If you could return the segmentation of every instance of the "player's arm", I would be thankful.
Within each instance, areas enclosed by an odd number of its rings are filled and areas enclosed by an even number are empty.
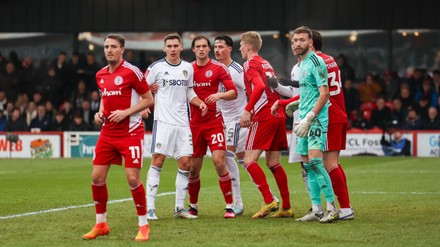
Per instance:
[[[154,101],[151,91],[152,90],[148,90],[147,92],[141,95],[140,94],[140,99],[138,103],[135,105],[127,109],[123,110],[118,110],[111,112],[110,116],[109,117],[109,121],[119,122],[123,120],[127,117],[133,114],[144,110],[149,107],[153,105]]]
[[[226,92],[218,92],[214,94],[209,95],[205,100],[207,104],[212,104],[219,100],[220,99],[227,100],[231,100],[236,99],[237,95],[237,91],[236,87],[229,74],[227,71],[226,67],[223,67],[223,68],[219,70],[221,74],[220,79],[222,84],[225,86]]]
[[[250,78],[247,78],[250,82],[253,87],[251,94],[250,92],[248,103],[245,108],[242,116],[240,120],[240,126],[243,127],[249,127],[251,124],[252,120],[252,116],[251,112],[263,93],[266,86],[265,85],[261,77],[258,72],[254,69],[250,68],[247,73],[248,74]]]
[[[194,87],[189,87],[187,91],[187,97],[190,104],[197,106],[202,112],[202,116],[204,116],[207,114],[208,110],[208,108],[206,104],[198,97],[193,88]]]

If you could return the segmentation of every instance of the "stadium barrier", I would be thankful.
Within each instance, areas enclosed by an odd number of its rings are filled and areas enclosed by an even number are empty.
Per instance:
[[[19,138],[16,142],[8,140],[8,133],[0,132],[0,158],[38,158],[81,157],[92,158],[94,149],[100,132],[46,132],[42,133],[14,132]],[[380,156],[384,156],[380,142],[382,134],[375,131],[349,131],[347,135],[346,144],[346,149],[341,152],[341,156],[369,155]],[[423,157],[440,157],[440,131],[404,131],[403,136],[411,141],[412,156]],[[151,132],[146,132],[144,138],[144,147],[143,151],[144,157],[151,157]],[[291,133],[289,131],[288,136],[289,145],[290,141]]]

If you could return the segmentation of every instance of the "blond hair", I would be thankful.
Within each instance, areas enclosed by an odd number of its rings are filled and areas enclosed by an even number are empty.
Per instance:
[[[241,35],[240,40],[249,45],[253,51],[258,51],[261,49],[262,45],[262,39],[259,33],[254,31],[248,31],[250,32],[246,32]]]

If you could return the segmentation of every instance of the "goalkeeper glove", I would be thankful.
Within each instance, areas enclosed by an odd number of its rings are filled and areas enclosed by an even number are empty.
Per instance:
[[[288,104],[285,108],[286,115],[289,117],[293,117],[293,113],[298,109],[300,102],[300,100],[295,100],[297,101],[294,101]]]
[[[307,113],[305,118],[301,119],[300,121],[295,127],[293,131],[295,132],[298,137],[306,137],[309,131],[310,126],[315,117],[315,115],[312,111],[308,113]]]

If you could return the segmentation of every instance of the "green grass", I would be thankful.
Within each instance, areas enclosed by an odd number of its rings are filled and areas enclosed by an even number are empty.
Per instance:
[[[348,178],[351,201],[356,213],[356,219],[352,221],[344,221],[333,224],[299,223],[291,219],[272,219],[252,220],[251,216],[260,208],[263,199],[245,171],[241,168],[242,190],[245,207],[245,214],[235,219],[223,220],[224,204],[214,169],[209,159],[206,158],[201,177],[202,183],[199,205],[199,219],[193,220],[173,219],[174,195],[160,196],[157,200],[157,213],[160,220],[150,222],[151,230],[149,243],[136,243],[133,239],[137,231],[137,218],[132,200],[109,204],[107,217],[111,230],[110,235],[91,241],[85,241],[80,238],[94,225],[94,210],[92,206],[5,219],[1,217],[73,206],[92,204],[90,183],[91,159],[4,159],[0,160],[0,246],[135,246],[147,244],[151,246],[350,246],[438,246],[440,239],[440,163],[438,158],[397,158],[355,157],[341,159]],[[283,161],[289,177],[289,184],[291,192],[291,201],[297,218],[307,212],[310,203],[302,182],[299,165],[295,164],[288,164],[284,156]],[[114,166],[110,171],[108,180],[109,200],[125,199],[131,197],[122,167]],[[159,193],[174,191],[176,164],[175,160],[168,160],[162,172]],[[270,172],[264,168],[273,191],[278,195],[276,185]],[[142,175],[145,180],[147,169],[143,168]]]

